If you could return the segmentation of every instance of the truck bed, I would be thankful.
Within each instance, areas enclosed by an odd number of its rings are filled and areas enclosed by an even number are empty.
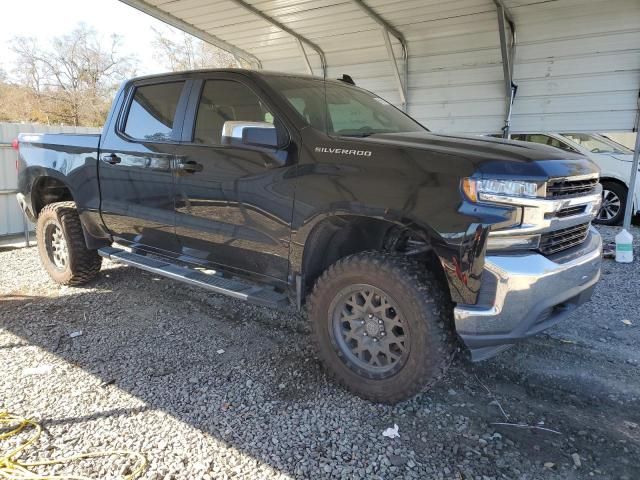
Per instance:
[[[72,198],[78,203],[81,214],[88,210],[97,212],[99,205],[99,189],[97,173],[97,164],[101,134],[59,134],[37,133],[21,133],[18,138],[19,142],[18,179],[19,200],[29,219],[33,219],[40,205],[33,205],[34,191],[45,189],[54,190],[62,186],[69,189]]]
[[[100,141],[100,134],[72,134],[62,133],[58,134],[42,133],[23,133],[18,136],[21,150],[35,147],[49,149],[59,153],[69,153],[77,151],[91,151],[97,153]],[[29,157],[31,160],[35,157]]]

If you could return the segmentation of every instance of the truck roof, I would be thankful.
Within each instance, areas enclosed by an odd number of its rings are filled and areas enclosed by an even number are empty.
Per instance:
[[[241,74],[248,77],[260,78],[273,77],[284,77],[324,81],[335,83],[342,85],[349,85],[348,83],[335,79],[325,79],[319,76],[304,74],[298,74],[283,72],[247,69],[239,68],[211,68],[205,69],[186,70],[173,72],[166,72],[158,74],[146,75],[132,78],[127,80],[129,82],[141,80],[162,79],[177,76],[182,76],[194,73],[232,73]]]

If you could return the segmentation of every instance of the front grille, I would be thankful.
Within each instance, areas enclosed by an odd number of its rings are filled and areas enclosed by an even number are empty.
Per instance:
[[[555,216],[558,218],[562,218],[571,216],[585,213],[586,207],[585,205],[580,205],[578,206],[568,207],[560,210],[556,212]]]
[[[558,180],[551,180],[547,185],[547,198],[571,197],[576,196],[585,195],[593,193],[598,183],[598,178],[591,178],[593,179],[573,180],[568,179]]]
[[[543,255],[550,255],[567,249],[580,244],[585,240],[588,234],[590,223],[586,223],[566,228],[543,234],[540,241],[539,250]]]

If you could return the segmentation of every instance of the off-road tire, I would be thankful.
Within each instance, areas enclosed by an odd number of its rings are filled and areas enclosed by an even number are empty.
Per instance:
[[[608,219],[595,218],[594,223],[603,225],[614,226],[621,225],[623,221],[626,207],[628,193],[628,189],[624,186],[616,182],[606,181],[602,182],[603,191],[611,191],[617,196],[620,201],[620,207],[616,215]]]
[[[455,347],[452,324],[452,303],[440,280],[422,265],[405,257],[374,251],[355,254],[340,260],[325,271],[317,281],[308,301],[310,323],[317,354],[331,376],[348,389],[359,396],[371,401],[392,404],[409,398],[436,382],[443,376],[451,362]],[[400,370],[388,378],[374,379],[359,374],[349,365],[335,340],[332,305],[342,290],[356,284],[365,284],[375,287],[396,300],[411,332],[409,338],[410,350]]]
[[[36,230],[38,249],[42,265],[53,280],[57,283],[70,286],[84,284],[96,276],[101,268],[102,259],[95,250],[89,250],[86,245],[82,228],[75,203],[70,201],[47,204],[39,213]],[[65,267],[57,266],[51,257],[45,232],[47,228],[53,228],[54,224],[62,231],[62,235],[66,244],[67,259]]]

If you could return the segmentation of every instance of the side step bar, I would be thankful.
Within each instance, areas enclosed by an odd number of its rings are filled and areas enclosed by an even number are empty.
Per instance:
[[[146,271],[192,285],[204,288],[208,290],[259,305],[277,308],[285,307],[290,301],[285,293],[279,293],[269,287],[249,284],[233,279],[228,279],[221,276],[204,273],[190,268],[171,263],[155,258],[113,247],[98,248],[98,254],[105,258],[139,268]]]

